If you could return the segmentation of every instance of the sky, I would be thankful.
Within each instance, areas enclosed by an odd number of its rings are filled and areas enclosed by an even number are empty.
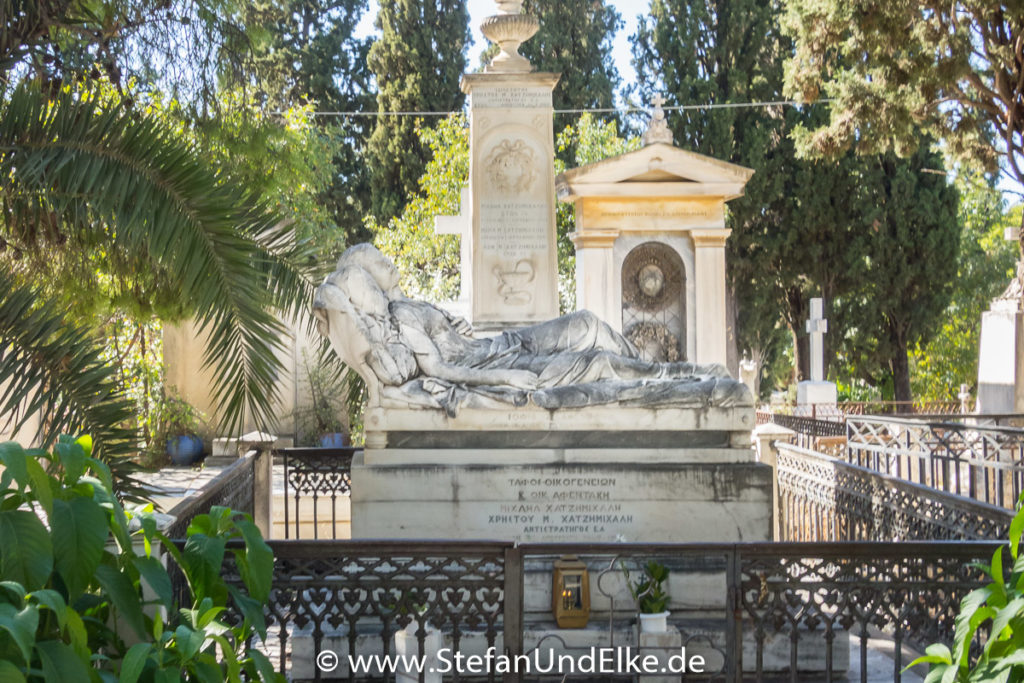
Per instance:
[[[613,47],[613,57],[624,84],[632,84],[635,79],[635,72],[630,63],[630,36],[636,32],[638,14],[647,13],[651,0],[609,0],[607,4],[615,7],[623,18],[624,25],[616,35]],[[475,68],[479,61],[478,56],[488,43],[479,31],[478,26],[484,18],[497,12],[494,0],[468,0],[473,43],[467,52],[469,69]],[[376,0],[371,0],[367,11],[357,29],[357,36],[371,35],[375,30],[373,25],[378,9]]]

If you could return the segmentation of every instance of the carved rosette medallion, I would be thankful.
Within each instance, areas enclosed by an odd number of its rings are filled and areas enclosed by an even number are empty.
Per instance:
[[[651,312],[660,311],[679,299],[682,286],[682,274],[677,265],[670,260],[664,245],[654,244],[644,244],[633,250],[623,265],[623,301],[637,310]]]
[[[522,140],[504,139],[494,147],[484,161],[484,172],[492,189],[503,195],[520,195],[529,192],[539,175],[534,151]]]

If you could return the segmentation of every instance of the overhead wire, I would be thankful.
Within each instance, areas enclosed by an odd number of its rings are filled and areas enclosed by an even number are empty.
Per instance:
[[[664,111],[675,111],[742,108],[779,106],[808,106],[818,104],[835,102],[833,98],[824,98],[810,102],[803,102],[788,100],[738,103],[717,103],[661,106]],[[374,111],[315,111],[309,114],[312,116],[363,117],[390,116],[415,116],[419,117],[434,116],[446,116],[464,112],[460,111],[390,111],[386,112]],[[650,112],[650,107],[613,107],[603,108],[555,109],[554,114],[614,113]],[[272,113],[276,115],[285,114],[281,110]]]

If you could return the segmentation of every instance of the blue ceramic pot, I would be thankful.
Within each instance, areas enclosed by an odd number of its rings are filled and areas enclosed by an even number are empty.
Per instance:
[[[345,434],[341,433],[329,433],[320,436],[320,445],[324,448],[343,448],[348,446],[347,440]]]
[[[199,459],[203,451],[203,442],[198,436],[192,435],[181,435],[181,436],[169,438],[167,442],[167,452],[172,462],[176,465],[185,466],[193,464]]]

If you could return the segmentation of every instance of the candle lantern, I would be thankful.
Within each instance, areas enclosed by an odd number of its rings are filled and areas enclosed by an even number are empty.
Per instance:
[[[590,617],[590,599],[589,574],[586,565],[574,555],[560,557],[554,564],[552,591],[552,611],[558,628],[584,628]]]

